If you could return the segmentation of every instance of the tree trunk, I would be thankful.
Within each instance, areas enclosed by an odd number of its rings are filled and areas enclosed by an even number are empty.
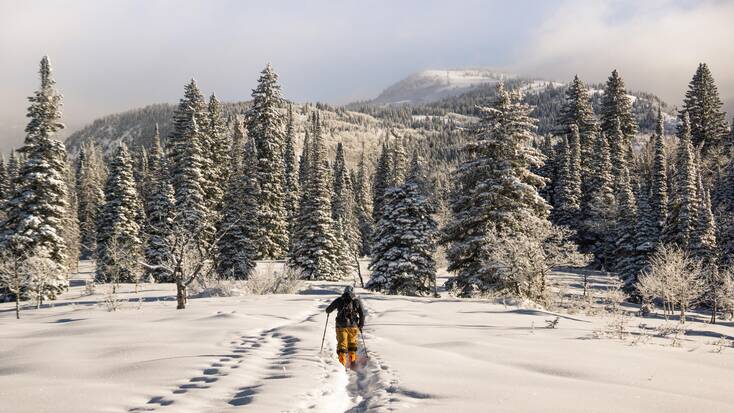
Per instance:
[[[360,280],[361,288],[364,288],[364,283],[362,275],[361,270],[359,259],[357,254],[355,254],[355,260],[357,267],[358,275]]]
[[[685,307],[682,305],[680,305],[680,321],[683,325],[684,324],[686,320],[685,319]]]
[[[711,319],[710,323],[712,324],[716,324],[716,314],[718,309],[717,308],[717,303],[715,300],[713,303]]]
[[[184,283],[179,281],[178,283],[177,281],[177,309],[185,309],[186,301],[186,287]]]
[[[16,295],[15,293],[15,303],[16,319],[20,319],[20,294],[19,291]]]

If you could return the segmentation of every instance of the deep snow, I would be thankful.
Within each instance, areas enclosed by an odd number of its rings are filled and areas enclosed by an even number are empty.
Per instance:
[[[610,322],[607,317],[560,314],[557,329],[545,328],[547,320],[556,318],[554,313],[479,300],[441,299],[386,296],[358,290],[368,311],[366,338],[370,361],[359,374],[345,372],[336,359],[333,321],[328,331],[324,354],[318,353],[325,319],[323,309],[345,284],[313,282],[301,294],[190,299],[187,310],[176,311],[172,285],[145,285],[138,295],[127,285],[122,310],[107,312],[104,289],[85,297],[79,279],[89,275],[91,267],[87,262],[65,297],[39,310],[24,310],[21,320],[15,320],[12,303],[0,303],[0,398],[3,412],[100,412],[161,411],[178,412],[375,412],[390,411],[445,412],[451,410],[465,412],[734,412],[734,349],[712,345],[720,336],[734,336],[732,321],[715,326],[692,321],[680,347],[671,347],[669,339],[653,338],[646,344],[607,338],[593,338]],[[630,331],[641,331],[667,322],[660,318],[629,319]],[[579,283],[578,275],[566,274],[557,277],[573,287]],[[595,287],[603,288],[604,279],[597,277]]]

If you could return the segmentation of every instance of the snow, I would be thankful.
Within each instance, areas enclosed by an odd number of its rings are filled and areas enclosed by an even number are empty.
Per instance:
[[[680,347],[672,347],[666,338],[640,344],[608,338],[594,339],[594,332],[605,328],[609,320],[601,316],[559,314],[480,299],[428,298],[385,296],[357,289],[368,312],[365,338],[370,356],[367,366],[359,373],[345,372],[334,356],[333,319],[327,332],[324,354],[318,353],[326,315],[322,311],[345,284],[313,282],[301,294],[190,299],[186,310],[176,311],[173,285],[145,285],[137,295],[131,286],[123,286],[123,309],[112,313],[105,310],[105,287],[98,287],[95,295],[83,296],[82,280],[95,272],[89,263],[84,263],[68,294],[40,310],[28,309],[15,321],[12,302],[0,304],[0,397],[5,412],[76,412],[167,411],[179,413],[248,411],[259,412],[380,412],[384,411],[445,412],[610,412],[691,411],[728,412],[734,410],[733,392],[734,349],[726,348],[719,354],[711,343],[723,334],[732,339],[734,332],[731,321],[713,325],[692,321]],[[631,318],[628,324],[633,331],[640,322],[651,326],[666,324],[662,318]],[[556,278],[573,286],[580,283],[578,274],[556,274]],[[545,329],[546,321],[560,316],[557,329]],[[591,287],[599,288],[605,277],[597,277]]]

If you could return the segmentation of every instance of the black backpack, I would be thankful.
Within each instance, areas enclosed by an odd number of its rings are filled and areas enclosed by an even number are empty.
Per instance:
[[[344,315],[344,319],[352,323],[357,323],[358,313],[356,306],[356,300],[344,298],[345,301],[342,306],[342,311]]]

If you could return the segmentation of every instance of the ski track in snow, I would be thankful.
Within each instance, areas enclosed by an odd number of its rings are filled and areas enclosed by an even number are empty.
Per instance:
[[[403,399],[415,400],[423,398],[420,394],[404,391],[399,387],[397,376],[376,353],[370,352],[366,365],[357,371],[346,371],[338,361],[335,351],[336,341],[333,331],[333,321],[329,326],[323,352],[314,356],[311,351],[300,346],[301,339],[286,331],[298,328],[305,323],[316,323],[330,299],[323,299],[318,302],[316,310],[303,319],[247,334],[239,333],[221,345],[226,348],[221,354],[209,360],[206,367],[168,389],[150,397],[144,405],[131,408],[127,412],[185,411],[216,412],[238,411],[249,408],[257,411],[258,396],[270,387],[290,388],[286,385],[279,387],[279,382],[292,379],[299,372],[289,369],[296,359],[319,365],[320,376],[314,389],[298,394],[281,394],[281,400],[287,400],[292,407],[279,410],[292,413],[301,412],[370,413],[398,410],[397,404],[407,408],[411,403],[402,404]],[[370,335],[366,332],[366,339],[370,340]]]

